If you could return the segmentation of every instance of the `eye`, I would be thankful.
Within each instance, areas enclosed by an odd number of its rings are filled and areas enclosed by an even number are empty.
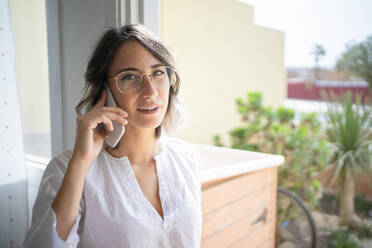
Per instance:
[[[161,69],[157,70],[152,74],[155,76],[160,76],[164,74],[165,73],[164,70],[159,70]]]
[[[132,80],[136,80],[137,79],[137,75],[133,74],[127,74],[123,75],[120,79],[121,80],[128,81]]]

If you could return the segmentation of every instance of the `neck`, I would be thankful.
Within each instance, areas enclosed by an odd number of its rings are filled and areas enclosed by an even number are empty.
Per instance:
[[[123,157],[127,156],[132,164],[141,165],[150,165],[154,160],[155,155],[159,154],[161,149],[159,141],[155,135],[155,129],[130,128],[127,124],[126,130],[123,136],[119,142],[117,150],[110,147],[107,150],[108,153],[115,157]]]

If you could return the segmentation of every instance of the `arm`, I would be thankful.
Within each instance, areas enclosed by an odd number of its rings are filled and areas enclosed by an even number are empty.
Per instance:
[[[82,194],[83,190],[84,182],[88,167],[84,162],[78,160],[72,157],[68,165],[68,167],[64,177],[60,188],[51,206],[56,214],[57,224],[56,228],[59,235],[62,240],[66,241],[67,238],[72,229],[75,224],[78,213],[78,209]]]
[[[68,153],[65,152],[58,155],[50,161],[43,175],[33,209],[32,216],[32,222],[27,232],[23,247],[76,247],[80,238],[77,233],[81,216],[85,209],[84,200],[80,192],[80,197],[77,206],[76,217],[73,221],[73,226],[71,226],[70,231],[65,240],[61,238],[57,231],[57,227],[58,212],[56,213],[52,207],[52,204],[55,199],[58,192],[63,181],[71,180],[72,177],[78,173],[70,172],[68,174],[66,170],[73,161]],[[66,201],[71,203],[71,197]],[[70,174],[73,176],[68,176]]]

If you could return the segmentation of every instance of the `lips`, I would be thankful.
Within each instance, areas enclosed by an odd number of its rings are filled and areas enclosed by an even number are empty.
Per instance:
[[[143,107],[137,109],[139,110],[152,109],[159,107],[157,105],[153,105],[154,106]]]
[[[143,110],[139,109],[137,110],[144,114],[154,114],[158,112],[159,111],[159,107],[155,107],[154,109],[150,110]]]

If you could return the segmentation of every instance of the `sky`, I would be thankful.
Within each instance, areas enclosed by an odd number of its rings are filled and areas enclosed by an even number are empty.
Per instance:
[[[314,58],[310,53],[315,43],[321,44],[325,49],[327,54],[320,62],[320,66],[330,68],[334,67],[337,60],[345,50],[345,44],[353,40],[357,42],[365,40],[368,35],[372,35],[372,0],[239,0],[237,1],[248,3],[254,6],[254,18],[255,24],[285,32],[285,67],[312,67],[315,65]]]

